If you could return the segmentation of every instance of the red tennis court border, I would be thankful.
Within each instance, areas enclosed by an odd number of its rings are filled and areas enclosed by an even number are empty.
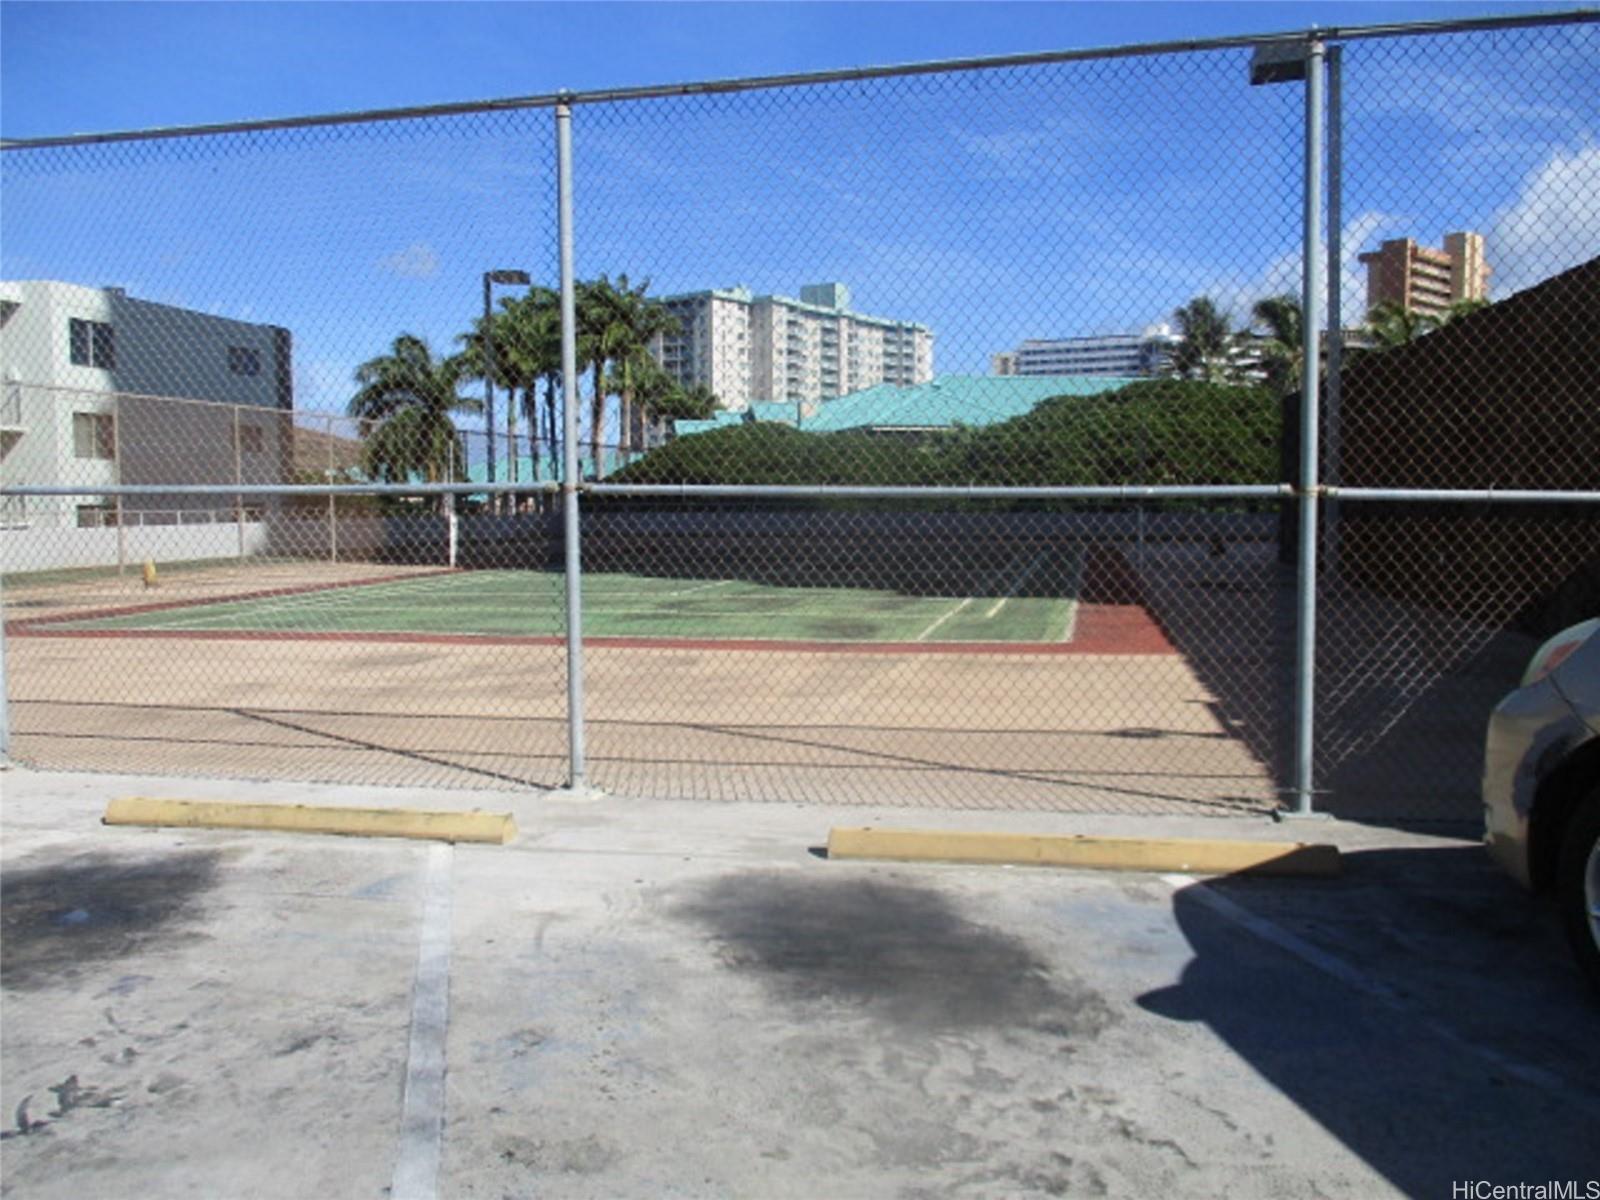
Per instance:
[[[1070,642],[854,642],[776,639],[730,639],[612,636],[585,636],[584,645],[598,648],[865,654],[1064,656],[1101,655],[1171,655],[1177,652],[1163,631],[1141,606],[1080,603],[1073,638]],[[415,633],[316,632],[228,630],[82,630],[55,628],[64,618],[54,617],[7,623],[7,636],[106,639],[148,638],[214,641],[335,642],[362,644],[509,646],[564,646],[564,636],[533,636]],[[117,610],[107,615],[118,615],[184,606],[178,603]],[[66,620],[93,619],[76,613]]]

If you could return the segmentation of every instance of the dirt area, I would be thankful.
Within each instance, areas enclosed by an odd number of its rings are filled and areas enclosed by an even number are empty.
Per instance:
[[[586,657],[591,782],[626,795],[977,808],[1147,812],[1259,810],[1275,802],[1272,785],[1236,723],[1223,718],[1183,658],[1174,655],[1074,656],[803,653],[591,647]],[[42,767],[458,787],[557,786],[566,776],[564,649],[546,644],[374,644],[344,641],[14,637],[7,644],[15,757]]]

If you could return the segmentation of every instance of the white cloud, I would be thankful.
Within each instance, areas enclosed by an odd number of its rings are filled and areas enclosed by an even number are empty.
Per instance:
[[[354,368],[349,362],[321,358],[296,362],[294,367],[295,405],[297,412],[329,412],[342,413],[355,387],[352,381]]]
[[[826,174],[803,167],[788,167],[783,170],[790,178],[804,186],[824,192],[840,202],[858,207],[867,205],[870,201],[868,196],[837,181]]]
[[[1524,177],[1516,198],[1497,212],[1490,225],[1485,254],[1495,273],[1491,276],[1491,297],[1502,298],[1600,254],[1600,146],[1592,143],[1570,150],[1557,150]]]
[[[1436,70],[1422,74],[1415,82],[1391,98],[1392,110],[1422,113],[1434,118],[1447,131],[1480,136],[1514,127],[1518,124],[1548,124],[1580,121],[1579,114],[1568,106],[1526,101],[1500,81],[1489,78],[1480,73]]]
[[[1083,118],[1058,116],[1046,119],[1036,127],[1019,127],[984,133],[974,132],[954,126],[947,126],[948,135],[987,171],[1006,179],[1028,179],[1039,175],[1057,176],[1072,168],[1072,164],[1082,162],[1087,152],[1105,141],[1105,132],[1093,122]]]
[[[952,134],[960,146],[970,154],[1007,174],[1028,174],[1027,169],[1037,157],[1036,150],[1056,140],[1042,130],[1017,129],[988,134],[973,134],[952,128]]]
[[[1486,235],[1485,255],[1491,267],[1490,298],[1499,300],[1600,254],[1600,145],[1590,143],[1571,149],[1556,150],[1523,177],[1515,196],[1480,227]],[[1361,253],[1377,249],[1385,238],[1412,236],[1428,244],[1439,244],[1417,229],[1415,219],[1407,214],[1366,209],[1346,222],[1342,233],[1341,318],[1346,328],[1360,323],[1366,311],[1366,268],[1358,261]],[[1248,322],[1251,305],[1259,298],[1282,293],[1300,294],[1301,257],[1297,249],[1279,255],[1242,283],[1221,278],[1195,294],[1209,294],[1240,323]]]
[[[430,278],[437,274],[439,267],[439,259],[435,250],[427,242],[419,241],[411,244],[404,249],[380,259],[378,264],[381,269],[404,278]]]
[[[1347,328],[1362,322],[1366,312],[1366,267],[1358,261],[1360,253],[1376,249],[1386,236],[1404,236],[1408,225],[1406,215],[1366,209],[1343,224],[1341,243],[1340,323]],[[1252,307],[1257,300],[1281,294],[1301,295],[1302,257],[1297,248],[1272,259],[1244,285],[1224,284],[1213,287],[1209,292],[1223,309],[1233,313],[1236,324],[1248,324]]]

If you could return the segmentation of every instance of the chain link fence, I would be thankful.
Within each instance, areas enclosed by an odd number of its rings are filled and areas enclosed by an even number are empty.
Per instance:
[[[1361,819],[1474,819],[1485,716],[1545,635],[1600,610],[1599,128],[1596,21],[1577,14],[950,64],[5,146],[0,266],[0,533],[10,754],[40,766],[479,787],[593,785],[622,794],[852,804],[1161,813],[1265,812],[1295,801]],[[564,319],[557,125],[571,128],[570,319]]]

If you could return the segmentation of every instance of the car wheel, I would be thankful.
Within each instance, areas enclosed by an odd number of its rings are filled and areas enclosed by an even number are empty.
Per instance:
[[[1562,845],[1557,880],[1557,896],[1568,938],[1580,966],[1596,989],[1600,991],[1600,788],[1595,788],[1580,804],[1568,825]]]

